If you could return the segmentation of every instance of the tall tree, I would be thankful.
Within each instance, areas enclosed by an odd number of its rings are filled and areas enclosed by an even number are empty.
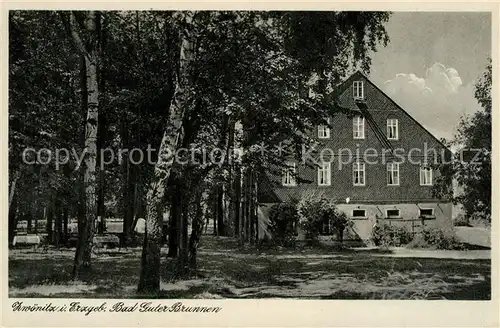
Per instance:
[[[227,145],[233,148],[240,143],[245,150],[242,163],[243,178],[242,203],[234,206],[239,215],[240,233],[244,233],[244,241],[256,240],[258,232],[256,213],[257,204],[256,185],[260,175],[275,171],[279,172],[286,158],[283,154],[259,151],[264,147],[271,147],[285,141],[296,147],[308,142],[306,131],[316,125],[324,122],[323,117],[328,113],[336,113],[339,109],[327,98],[329,89],[347,73],[348,64],[361,65],[366,71],[369,67],[369,56],[379,43],[387,43],[387,36],[383,24],[390,15],[386,13],[296,13],[230,12],[200,13],[206,28],[196,34],[196,60],[194,64],[196,75],[193,85],[204,110],[200,113],[202,124],[197,141],[209,152],[214,148],[224,148],[231,136],[224,117],[230,116],[236,122],[243,122],[244,132]],[[217,172],[212,182],[218,191],[214,198],[216,223],[225,222],[219,218],[227,217],[227,206],[221,205],[220,186],[227,185],[230,174],[225,174],[227,167],[224,161],[213,166]],[[307,52],[296,52],[304,38],[315,39],[315,53],[324,63],[319,67],[307,57]],[[325,76],[322,82],[310,87],[317,88],[318,98],[307,97],[307,83],[313,74]],[[318,19],[324,21],[316,27],[313,23]],[[240,188],[239,179],[235,184],[235,192]],[[337,28],[339,33],[329,33]],[[238,176],[238,164],[234,170]],[[337,63],[347,63],[344,67]]]
[[[492,80],[492,67],[490,59],[485,71],[478,81],[475,86],[475,97],[482,108],[470,116],[462,118],[456,135],[449,145],[455,147],[457,150],[451,163],[438,164],[441,174],[432,190],[436,196],[451,199],[454,203],[462,205],[468,218],[478,218],[489,222],[491,218],[491,164],[492,120],[491,116],[492,104],[491,92]],[[450,189],[450,185],[454,179],[458,185],[457,190]]]
[[[87,112],[85,131],[84,154],[85,171],[84,178],[85,200],[85,214],[81,222],[79,229],[79,237],[74,261],[73,276],[76,278],[80,275],[90,270],[95,224],[97,216],[96,171],[97,149],[98,114],[99,106],[99,93],[97,71],[99,53],[98,44],[98,19],[96,11],[86,11],[78,20],[75,12],[69,12],[69,18],[63,17],[64,22],[66,23],[74,44],[76,48],[84,59],[86,76]],[[84,27],[84,37],[81,36],[80,26]]]
[[[138,290],[145,293],[158,291],[160,283],[160,249],[161,245],[163,216],[161,203],[164,197],[166,185],[174,162],[174,156],[170,153],[176,149],[182,133],[182,124],[184,115],[191,102],[189,69],[193,59],[191,32],[193,21],[193,12],[179,12],[179,62],[174,95],[169,110],[169,123],[166,128],[160,145],[158,159],[155,166],[154,177],[147,194],[146,230],[143,245],[140,280]]]
[[[38,210],[32,213],[40,216],[44,208],[50,207],[57,192],[63,194],[67,205],[76,200],[74,181],[78,172],[74,171],[74,161],[70,158],[67,164],[54,163],[55,156],[44,151],[40,163],[33,152],[28,151],[23,159],[23,151],[32,148],[36,151],[42,148],[51,149],[70,149],[74,146],[76,151],[84,145],[78,143],[78,138],[84,126],[80,124],[82,115],[78,109],[80,100],[78,93],[78,58],[67,37],[56,12],[48,11],[10,11],[9,30],[9,160],[10,193],[8,197],[13,197],[12,203],[13,209],[9,213],[9,238],[12,238],[18,217],[28,218],[28,208],[35,204],[20,201],[35,193]],[[64,167],[72,167],[68,172],[62,172]],[[40,80],[46,81],[41,85]]]
[[[296,147],[309,142],[304,132],[321,122],[323,114],[339,111],[328,99],[328,89],[347,74],[349,66],[369,67],[370,53],[387,40],[383,24],[389,18],[387,13],[317,12],[201,11],[197,12],[62,12],[70,38],[50,38],[63,30],[56,12],[18,13],[11,29],[14,36],[10,45],[10,98],[9,164],[12,216],[30,214],[31,208],[19,200],[32,194],[34,188],[42,206],[49,208],[53,222],[78,198],[78,185],[83,187],[83,201],[78,216],[81,220],[79,249],[75,255],[75,275],[90,268],[92,238],[97,209],[95,154],[99,148],[138,148],[145,151],[148,144],[160,145],[159,155],[153,154],[154,167],[127,162],[125,171],[120,160],[99,172],[101,215],[103,202],[130,204],[125,213],[125,231],[132,231],[131,216],[141,212],[137,204],[146,203],[147,228],[141,262],[140,292],[154,292],[159,289],[160,247],[164,208],[169,203],[174,207],[173,194],[180,199],[171,241],[178,241],[168,250],[179,249],[181,267],[195,266],[203,218],[209,215],[211,198],[216,202],[221,235],[232,229],[245,234],[246,241],[258,239],[256,186],[260,176],[281,169],[286,155],[260,151],[260,146],[269,147],[282,142]],[[36,164],[37,168],[23,165],[18,154],[30,145],[49,148],[74,146],[86,150],[83,176],[73,163],[70,172],[62,174],[52,167]],[[180,146],[198,150],[197,160],[219,149],[219,155],[210,157],[201,165],[175,165],[170,153]],[[231,155],[239,147],[245,149],[242,161],[234,161]],[[53,77],[43,88],[37,81],[49,73]],[[138,192],[132,185],[133,180],[146,187],[148,192]],[[78,67],[82,59],[83,85],[78,84]],[[310,86],[319,96],[312,99],[304,93]],[[105,21],[105,37],[99,31],[101,15]],[[312,75],[317,75],[319,82],[307,85]],[[61,204],[56,204],[57,197],[65,194]],[[99,41],[106,40],[104,52]],[[189,223],[192,227],[191,237],[187,233]],[[18,169],[20,174],[14,187]],[[115,187],[105,187],[112,182]]]

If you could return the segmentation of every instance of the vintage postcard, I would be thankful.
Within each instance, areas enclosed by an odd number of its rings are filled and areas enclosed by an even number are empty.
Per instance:
[[[24,4],[11,2],[4,5],[2,32],[2,150],[4,155],[0,175],[3,186],[2,267],[2,326],[409,326],[492,327],[500,325],[498,310],[498,203],[498,167],[498,131],[498,5],[353,3],[320,4],[207,3],[123,4]]]

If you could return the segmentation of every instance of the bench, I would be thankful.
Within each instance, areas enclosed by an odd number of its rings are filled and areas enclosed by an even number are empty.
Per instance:
[[[24,246],[31,246],[40,245],[42,241],[39,235],[15,235],[13,241],[13,246],[19,245]]]
[[[103,234],[101,235],[94,235],[93,242],[94,245],[98,248],[112,248],[116,247],[120,245],[120,241],[119,237],[113,234]]]
[[[42,251],[47,252],[48,248],[47,240],[46,237],[34,234],[21,234],[23,235],[18,235],[14,236],[12,244],[13,247],[20,247],[18,246],[25,247],[33,247],[33,250],[37,250],[39,247],[43,247]]]

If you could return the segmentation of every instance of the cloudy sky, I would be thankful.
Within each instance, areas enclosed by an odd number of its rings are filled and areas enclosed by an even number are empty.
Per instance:
[[[461,116],[475,112],[479,107],[474,98],[474,83],[484,70],[491,51],[491,17],[489,13],[401,13],[394,13],[387,25],[387,28],[391,41],[387,47],[374,54],[370,78],[375,83],[438,138],[451,138],[455,132]]]

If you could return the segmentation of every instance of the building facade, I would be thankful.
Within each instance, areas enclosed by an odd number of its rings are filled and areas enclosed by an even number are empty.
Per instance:
[[[317,127],[310,135],[318,141],[314,151],[301,154],[301,160],[288,161],[288,169],[283,170],[283,177],[269,177],[270,183],[263,183],[259,193],[259,212],[261,220],[266,221],[268,208],[276,203],[303,197],[307,193],[315,193],[334,201],[340,210],[344,211],[354,222],[353,230],[363,240],[369,239],[376,223],[385,222],[389,224],[404,225],[410,230],[415,232],[424,225],[429,226],[452,227],[452,202],[434,197],[432,190],[440,174],[434,164],[450,158],[451,152],[436,138],[365,76],[357,71],[334,91],[336,103],[344,109],[341,113],[325,118],[328,123]]]

